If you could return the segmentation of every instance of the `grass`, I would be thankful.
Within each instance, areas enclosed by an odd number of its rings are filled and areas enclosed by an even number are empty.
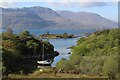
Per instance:
[[[53,70],[49,69],[38,69],[40,70],[36,70],[34,73],[24,74],[10,74],[9,73],[8,78],[13,78],[15,79],[18,78],[16,79],[21,78],[107,78],[104,76],[90,75],[81,74],[77,74],[63,73],[55,73]]]
[[[12,78],[101,78],[98,76],[92,76],[88,75],[74,74],[70,74],[66,73],[68,74],[64,73],[58,73],[60,74],[56,73],[58,74],[50,73],[51,74],[45,73],[38,73],[36,74],[23,75],[17,74],[9,74],[9,76],[7,77]]]

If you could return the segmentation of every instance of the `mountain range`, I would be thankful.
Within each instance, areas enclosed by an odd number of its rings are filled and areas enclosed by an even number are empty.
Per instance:
[[[108,28],[112,28],[117,27],[117,23],[107,19],[103,17],[98,14],[89,12],[80,12],[64,11],[56,11],[52,9],[44,7],[39,6],[36,6],[32,7],[16,8],[0,8],[2,11],[2,28],[12,27],[15,28],[32,28],[49,29],[95,29]]]

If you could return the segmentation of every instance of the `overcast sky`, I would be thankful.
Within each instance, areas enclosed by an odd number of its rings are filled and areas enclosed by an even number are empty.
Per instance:
[[[28,7],[37,6],[48,7],[54,10],[65,10],[77,12],[84,11],[89,12],[93,12],[98,14],[106,18],[116,22],[118,21],[118,0],[1,0],[0,2],[0,6],[6,8],[15,8]]]

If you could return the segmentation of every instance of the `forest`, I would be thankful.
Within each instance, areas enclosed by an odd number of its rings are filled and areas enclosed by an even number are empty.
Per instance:
[[[70,57],[68,60],[64,58],[59,61],[56,65],[56,67],[52,67],[43,69],[37,69],[35,70],[27,68],[31,66],[26,66],[28,67],[19,66],[25,64],[36,65],[31,63],[34,63],[34,58],[31,62],[31,60],[27,60],[29,63],[26,62],[26,60],[23,60],[23,57],[36,56],[38,56],[42,50],[42,44],[45,44],[45,53],[50,55],[52,56],[46,58],[48,58],[55,59],[53,58],[59,55],[59,53],[55,51],[54,50],[54,46],[48,42],[47,41],[43,41],[34,36],[29,33],[29,31],[24,31],[17,35],[12,33],[11,29],[6,32],[2,33],[2,47],[3,69],[3,74],[7,75],[10,74],[9,77],[14,78],[19,78],[17,77],[24,78],[49,78],[65,78],[63,77],[70,78],[84,78],[89,77],[96,78],[94,77],[101,78],[118,78],[118,77],[120,74],[118,73],[119,67],[119,59],[118,61],[119,56],[118,49],[120,46],[120,40],[119,42],[120,36],[120,29],[107,29],[103,30],[100,30],[86,36],[79,38],[78,39],[75,46],[71,47],[71,52]],[[21,70],[24,72],[32,71],[33,70],[32,74],[27,74],[29,75],[14,73],[15,72],[21,72]],[[17,65],[17,69],[16,67]]]
[[[120,36],[120,29],[106,29],[108,30],[97,31],[94,33],[90,35],[83,37],[79,38],[77,41],[77,45],[71,48],[72,52],[72,53],[69,60],[64,59],[64,58],[58,62],[56,67],[66,73],[73,73],[93,75],[105,76],[112,77],[117,77],[118,75],[118,57],[119,57],[118,50],[118,46],[120,46],[120,40],[119,42]]]
[[[2,46],[1,44],[2,52],[2,60],[3,70],[3,74],[7,74],[16,72],[20,72],[21,70],[26,73],[30,72],[35,69],[36,69],[36,67],[34,68],[33,66],[37,65],[37,60],[41,60],[42,51],[43,47],[43,43],[44,44],[44,48],[45,50],[44,55],[45,53],[45,58],[43,59],[55,59],[53,58],[57,56],[60,54],[56,51],[54,51],[54,46],[47,41],[43,41],[39,39],[31,34],[29,33],[31,32],[24,30],[26,31],[24,31],[19,34],[13,34],[12,30],[10,29],[6,30],[8,31],[2,33],[1,36],[2,34]],[[48,54],[49,56],[49,57],[47,56]]]

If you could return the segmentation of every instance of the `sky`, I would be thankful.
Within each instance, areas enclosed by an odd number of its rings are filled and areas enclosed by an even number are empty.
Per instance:
[[[54,10],[64,10],[76,12],[84,11],[87,12],[91,12],[96,13],[102,16],[115,22],[118,22],[118,0],[1,0],[0,3],[0,7],[9,8],[17,8],[28,7],[39,6],[46,7],[50,8]]]

